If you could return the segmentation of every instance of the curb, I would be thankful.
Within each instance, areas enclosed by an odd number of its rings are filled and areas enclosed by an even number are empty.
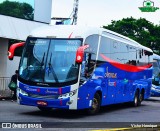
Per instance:
[[[0,101],[8,100],[12,100],[12,98],[10,97],[0,97]]]

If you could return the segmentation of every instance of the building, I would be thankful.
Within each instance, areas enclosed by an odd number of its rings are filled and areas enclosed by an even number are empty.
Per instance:
[[[17,68],[18,70],[18,68],[20,57],[14,57],[13,61],[8,60],[8,43],[9,39],[12,39],[25,41],[27,37],[31,31],[32,30],[40,26],[46,25],[50,24],[51,18],[52,4],[52,0],[34,0],[34,21],[27,20],[13,17],[10,16],[0,15],[0,46],[1,44],[0,53],[0,93],[1,97],[3,95],[2,90],[5,90],[7,87],[10,80],[10,78],[14,73]]]

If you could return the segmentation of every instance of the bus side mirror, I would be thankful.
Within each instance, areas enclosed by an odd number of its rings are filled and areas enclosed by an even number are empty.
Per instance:
[[[11,45],[8,51],[8,58],[9,60],[13,60],[14,54],[16,48],[24,46],[25,42],[19,42],[21,43],[16,43]]]
[[[85,46],[81,46],[77,49],[76,56],[76,63],[81,64],[83,60],[84,52],[84,50],[88,48],[90,46],[88,45],[83,45]]]

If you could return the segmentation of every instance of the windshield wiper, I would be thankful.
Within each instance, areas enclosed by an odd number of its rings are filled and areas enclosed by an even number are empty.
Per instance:
[[[44,51],[43,57],[41,63],[41,68],[44,64],[45,53]]]
[[[51,52],[49,63],[48,62],[49,67],[48,73],[49,75],[51,69],[52,75],[53,75],[56,82],[59,83],[57,76],[52,66],[51,61],[52,57],[52,53]]]

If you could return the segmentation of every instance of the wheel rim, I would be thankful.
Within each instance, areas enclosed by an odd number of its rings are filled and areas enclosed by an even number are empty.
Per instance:
[[[95,98],[94,97],[92,104],[92,109],[95,110],[98,108],[98,100]]]
[[[135,97],[135,101],[134,99],[135,105],[137,105],[138,101],[138,99],[136,95]]]

